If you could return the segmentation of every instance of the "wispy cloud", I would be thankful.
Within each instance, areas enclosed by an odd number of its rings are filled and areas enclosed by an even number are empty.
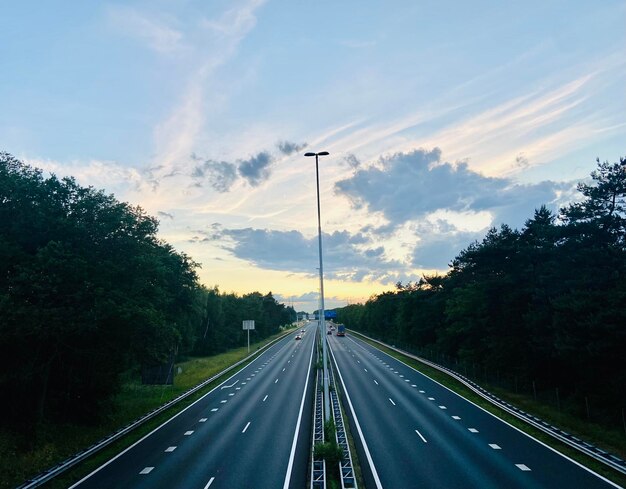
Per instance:
[[[121,5],[111,5],[108,9],[109,18],[119,29],[123,30],[126,35],[134,37],[140,40],[149,48],[161,54],[172,54],[180,51],[185,48],[182,32],[168,24],[175,23],[173,19],[158,18],[149,12],[145,12],[129,6]]]
[[[206,120],[207,108],[207,94],[211,86],[210,79],[216,70],[234,56],[240,43],[256,25],[255,11],[265,2],[258,0],[251,0],[227,11],[216,19],[202,19],[193,25],[185,26],[191,31],[196,43],[193,66],[190,70],[188,80],[177,103],[166,118],[156,126],[154,133],[156,148],[155,163],[169,170],[175,165],[185,161],[189,155],[196,149],[198,138],[202,131]],[[223,96],[211,93],[212,98]]]

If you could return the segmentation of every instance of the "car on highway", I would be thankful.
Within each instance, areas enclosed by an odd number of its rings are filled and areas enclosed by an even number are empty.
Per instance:
[[[301,334],[300,336],[299,334],[295,336],[295,340],[300,340],[302,339]]]
[[[327,335],[332,335],[333,333],[331,329],[327,330]]]
[[[301,332],[304,333],[305,331],[305,329],[301,329]]]

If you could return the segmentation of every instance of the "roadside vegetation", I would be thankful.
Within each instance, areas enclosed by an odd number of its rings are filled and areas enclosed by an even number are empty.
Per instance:
[[[7,402],[0,403],[0,458],[8,470],[1,470],[3,480],[20,470],[9,462],[24,458],[31,474],[94,440],[89,433],[93,429],[104,437],[120,419],[132,419],[142,414],[144,406],[166,398],[164,392],[181,388],[179,376],[173,388],[140,385],[155,368],[167,374],[183,359],[217,354],[246,344],[242,320],[255,319],[255,329],[251,334],[252,343],[271,337],[296,318],[295,311],[277,302],[271,294],[251,293],[242,296],[200,286],[195,272],[199,265],[157,237],[158,221],[140,208],[119,201],[100,190],[82,187],[72,178],[59,179],[27,165],[7,153],[0,153],[0,352],[4,367],[0,375],[0,391]],[[141,393],[132,408],[120,401],[134,389]]]
[[[447,275],[424,276],[418,283],[396,284],[396,290],[371,297],[365,304],[354,304],[337,310],[338,320],[351,329],[456,370],[526,410],[621,456],[626,457],[626,364],[623,359],[626,348],[626,158],[616,163],[598,162],[588,181],[579,183],[575,202],[560,209],[557,215],[542,205],[519,231],[504,224],[499,228],[492,228],[481,242],[472,243],[452,260]]]
[[[110,414],[100,419],[99,425],[48,424],[38,432],[39,442],[27,450],[15,451],[10,448],[20,444],[19,435],[11,431],[0,431],[0,489],[14,487],[20,483],[63,460],[163,404],[248,356],[247,346],[209,357],[192,358],[175,365],[177,374],[173,385],[144,385],[133,375],[129,372],[118,393],[111,402],[112,408]],[[149,432],[170,417],[186,407],[224,380],[217,379],[201,390],[140,427],[128,435],[112,444],[83,463],[48,483],[45,487],[61,489],[70,485]],[[260,347],[281,336],[283,331],[260,342],[251,344],[251,353],[256,352]],[[242,365],[227,375],[231,375],[246,365]]]

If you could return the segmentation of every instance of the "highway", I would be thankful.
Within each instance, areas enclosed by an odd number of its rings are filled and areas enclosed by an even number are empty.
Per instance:
[[[295,332],[269,348],[242,370],[231,376],[210,392],[77,483],[71,488],[165,488],[207,489],[260,488],[305,488],[310,447],[312,396],[312,364],[315,330],[315,325],[311,322],[301,340],[294,340]]]
[[[563,456],[394,358],[349,334],[344,337],[328,336],[331,351],[340,374],[336,382],[344,384],[350,402],[346,409],[350,417],[354,413],[358,426],[352,433],[359,448],[361,465],[368,488],[439,488],[446,489],[463,488],[500,489],[559,488],[604,489],[618,486]]]

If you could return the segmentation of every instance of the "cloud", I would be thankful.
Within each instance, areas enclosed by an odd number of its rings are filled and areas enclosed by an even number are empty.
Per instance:
[[[178,52],[184,48],[182,32],[169,25],[165,19],[158,19],[153,15],[149,15],[131,7],[118,5],[109,7],[109,16],[112,21],[127,34],[139,39],[149,48],[161,54],[172,54]]]
[[[572,184],[547,181],[534,184],[519,184],[508,178],[488,177],[473,171],[464,162],[453,164],[441,161],[441,151],[437,147],[431,151],[421,149],[380,158],[376,164],[356,171],[352,177],[336,182],[335,192],[348,198],[355,209],[365,208],[370,211],[382,213],[390,224],[395,225],[424,217],[429,214],[442,210],[457,212],[477,212],[488,211],[496,224],[503,222],[515,226],[523,224],[525,218],[530,217],[534,209],[541,205],[554,203],[561,192]]]
[[[299,152],[307,147],[307,143],[298,144],[287,141],[282,141],[277,144],[277,146],[280,152],[288,156],[294,153]]]
[[[260,268],[273,270],[303,273],[313,276],[317,275],[318,259],[318,236],[307,238],[298,231],[283,231],[247,228],[239,229],[226,229],[219,226],[213,226],[209,231],[198,231],[191,242],[215,242],[238,258],[247,261]],[[347,231],[337,231],[330,234],[323,234],[324,274],[326,278],[353,281],[378,280],[384,283],[395,283],[405,265],[397,261],[387,259],[383,246],[371,247],[370,241],[361,233],[353,234]]]
[[[228,162],[222,161],[206,160],[193,168],[191,175],[198,186],[202,186],[202,181],[206,179],[215,190],[221,193],[228,192],[237,179],[237,170],[236,165]]]
[[[353,154],[349,153],[351,154],[346,155],[343,159],[344,162],[347,163],[350,168],[355,169],[359,168],[361,164],[360,160]]]
[[[247,159],[239,159],[235,162],[217,161],[210,159],[204,160],[192,152],[191,159],[197,163],[191,171],[190,175],[194,181],[194,186],[203,186],[206,180],[215,190],[221,193],[228,192],[237,181],[241,178],[253,187],[257,187],[271,177],[271,165],[276,161],[276,156],[267,151],[261,151]],[[280,152],[287,155],[300,150],[306,146],[283,141],[276,144]]]
[[[273,160],[272,156],[267,152],[263,151],[247,160],[240,161],[238,169],[239,173],[251,186],[256,187],[269,178],[270,174],[270,166]]]

